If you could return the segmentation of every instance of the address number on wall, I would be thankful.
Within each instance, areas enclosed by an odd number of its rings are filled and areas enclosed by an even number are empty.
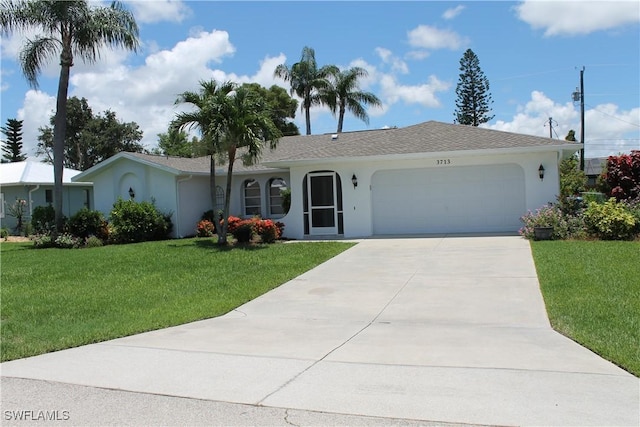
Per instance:
[[[437,159],[436,162],[437,165],[446,165],[451,164],[451,159]]]

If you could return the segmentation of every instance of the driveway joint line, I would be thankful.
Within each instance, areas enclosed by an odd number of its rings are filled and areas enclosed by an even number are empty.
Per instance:
[[[341,348],[376,322],[379,317],[406,287],[416,274],[416,270],[413,273],[382,308],[368,323],[343,342],[328,352],[309,366],[291,378],[275,390],[268,394],[257,403],[260,405],[270,397],[284,388],[305,373],[320,363],[337,350]]]

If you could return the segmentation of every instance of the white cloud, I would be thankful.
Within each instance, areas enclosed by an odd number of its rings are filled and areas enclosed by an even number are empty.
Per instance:
[[[421,60],[427,58],[430,54],[431,53],[425,50],[413,50],[408,52],[405,56],[406,58],[414,60]]]
[[[138,0],[127,2],[131,9],[138,23],[153,23],[166,21],[173,22],[181,22],[192,13],[190,9],[182,0],[159,0],[145,1]]]
[[[453,19],[454,18],[460,14],[465,8],[465,6],[461,5],[459,5],[454,8],[447,9],[443,14],[442,17],[447,20]]]
[[[28,90],[25,95],[23,106],[17,113],[17,120],[23,120],[23,151],[31,158],[35,158],[35,149],[37,145],[37,138],[39,134],[38,127],[49,126],[49,119],[55,111],[56,100],[55,97],[43,92],[35,90]]]
[[[604,157],[621,152],[627,152],[632,149],[640,149],[640,133],[638,127],[640,123],[640,107],[627,111],[620,111],[616,105],[610,104],[603,104],[585,111],[585,157]],[[518,113],[509,121],[498,120],[495,124],[481,126],[486,128],[545,137],[549,137],[549,117],[553,117],[553,138],[564,139],[571,128],[575,130],[578,139],[580,139],[580,117],[579,108],[570,102],[560,104],[547,97],[544,93],[534,90],[531,94],[531,100],[524,105],[518,107]]]
[[[407,64],[402,60],[396,56],[388,49],[380,47],[375,48],[375,52],[380,58],[384,64],[390,65],[393,72],[398,72],[406,75],[409,71]]]
[[[420,25],[408,32],[408,38],[409,44],[413,47],[427,49],[448,49],[455,50],[460,48],[469,43],[467,39],[459,35],[454,31],[439,29],[435,27],[426,25]]]
[[[392,75],[383,75],[380,80],[381,92],[381,97],[385,104],[393,104],[401,101],[407,104],[418,104],[432,108],[436,108],[441,106],[440,100],[436,96],[437,92],[443,92],[450,88],[451,84],[440,80],[435,76],[429,76],[428,82],[424,84],[414,85],[401,85]]]
[[[597,31],[610,29],[640,22],[640,3],[635,1],[541,1],[527,0],[514,7],[518,18],[527,23],[534,29],[545,29],[544,36],[569,35],[583,35]]]

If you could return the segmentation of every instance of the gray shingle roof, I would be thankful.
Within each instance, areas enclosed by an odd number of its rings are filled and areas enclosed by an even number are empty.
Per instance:
[[[485,150],[567,145],[571,144],[566,141],[462,125],[456,125],[433,121],[429,121],[408,127],[340,133],[335,140],[331,134],[290,136],[281,138],[276,149],[272,151],[267,148],[263,151],[260,163],[252,166],[244,166],[240,160],[236,161],[234,172],[254,172],[270,170],[268,166],[271,162],[290,162],[308,160],[363,158],[375,156],[446,152]],[[190,159],[162,156],[157,156],[135,153],[136,157],[186,173],[209,174],[209,157]],[[222,173],[226,170],[226,166],[220,165],[217,172]]]

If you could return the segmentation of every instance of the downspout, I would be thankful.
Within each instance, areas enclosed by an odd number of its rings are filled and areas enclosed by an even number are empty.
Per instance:
[[[40,184],[37,184],[34,189],[29,190],[28,194],[29,202],[29,220],[30,222],[32,217],[33,211],[33,206],[32,193],[36,191],[40,188]]]
[[[176,182],[176,210],[175,214],[176,224],[176,238],[182,238],[183,236],[180,229],[180,193],[179,188],[181,183],[191,180],[193,177],[193,175],[189,175],[188,177],[180,179],[180,177]]]

